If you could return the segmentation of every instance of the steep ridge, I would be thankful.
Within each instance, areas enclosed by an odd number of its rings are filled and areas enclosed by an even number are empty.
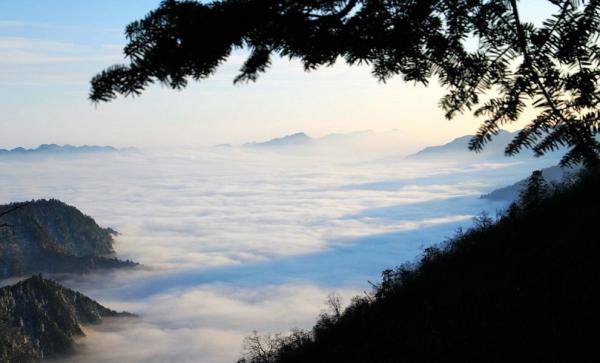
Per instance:
[[[122,261],[114,258],[113,237],[117,232],[109,228],[102,228],[90,217],[85,215],[75,208],[55,199],[32,201],[0,218],[0,224],[6,224],[9,228],[0,228],[0,277],[4,277],[43,272],[74,272],[79,273],[101,268],[131,267],[137,265],[130,261]],[[0,213],[10,210],[21,204],[0,205]]]
[[[35,275],[14,285],[0,288],[0,362],[30,362],[53,355],[70,352],[73,348],[75,338],[84,336],[81,325],[102,323],[103,318],[114,317],[131,317],[135,315],[125,312],[116,312],[105,307],[78,292],[65,288],[53,281],[45,279],[40,275]]]

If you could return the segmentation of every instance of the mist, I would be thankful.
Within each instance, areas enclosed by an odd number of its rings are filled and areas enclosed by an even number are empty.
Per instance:
[[[491,202],[478,196],[527,176],[532,169],[553,165],[556,159],[491,161],[472,159],[438,162],[409,161],[396,158],[381,159],[381,148],[361,153],[306,153],[301,150],[257,150],[240,147],[210,147],[191,149],[165,149],[133,154],[92,155],[67,158],[0,159],[0,199],[2,203],[42,198],[56,198],[75,206],[100,224],[120,231],[115,247],[118,256],[140,262],[144,267],[133,271],[116,271],[80,276],[57,276],[62,283],[114,309],[137,313],[140,318],[106,322],[101,326],[86,327],[86,337],[79,340],[76,355],[59,361],[116,362],[235,362],[241,352],[243,337],[253,332],[284,332],[294,327],[309,329],[325,306],[326,295],[338,292],[345,301],[369,288],[367,281],[378,281],[381,271],[415,259],[424,248],[452,236],[457,227],[469,228],[473,217],[485,210],[492,215],[506,207],[508,202]]]

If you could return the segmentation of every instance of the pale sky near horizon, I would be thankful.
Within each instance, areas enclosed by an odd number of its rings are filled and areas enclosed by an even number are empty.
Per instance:
[[[123,30],[128,23],[142,17],[159,4],[160,0],[114,0],[92,1],[70,0],[0,0],[0,128],[0,148],[33,147],[42,143],[101,144],[120,146],[142,146],[205,145],[263,140],[302,131],[313,136],[370,129],[380,131],[396,129],[411,137],[436,143],[474,132],[480,122],[467,114],[446,122],[437,104],[444,91],[436,85],[428,87],[404,83],[397,77],[383,85],[370,75],[369,67],[349,67],[341,63],[306,74],[298,63],[280,60],[256,83],[234,86],[232,81],[243,59],[242,54],[236,54],[213,78],[194,84],[181,92],[155,86],[138,98],[121,98],[111,103],[94,106],[87,100],[90,78],[103,68],[122,61],[121,50],[125,42]],[[533,18],[540,17],[549,10],[545,0],[523,0],[524,12]]]

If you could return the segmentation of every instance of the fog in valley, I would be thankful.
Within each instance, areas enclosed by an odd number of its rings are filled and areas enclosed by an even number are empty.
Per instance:
[[[139,262],[144,266],[135,270],[122,270],[78,276],[55,276],[61,282],[112,308],[137,313],[139,318],[122,320],[85,328],[87,337],[79,340],[77,354],[66,361],[110,362],[234,362],[239,357],[244,337],[256,330],[261,333],[285,332],[294,327],[309,329],[325,306],[327,294],[338,293],[347,304],[352,296],[370,292],[369,282],[379,281],[381,271],[415,259],[424,248],[452,236],[458,227],[471,227],[473,217],[486,210],[492,217],[510,202],[483,200],[479,196],[528,176],[532,169],[556,165],[558,158],[486,158],[469,155],[451,160],[407,159],[403,156],[418,150],[412,144],[362,144],[355,151],[329,140],[328,145],[283,147],[225,146],[182,149],[139,150],[135,152],[69,156],[0,158],[0,199],[5,202],[54,197],[74,206],[100,223],[121,232],[114,245],[118,256]]]

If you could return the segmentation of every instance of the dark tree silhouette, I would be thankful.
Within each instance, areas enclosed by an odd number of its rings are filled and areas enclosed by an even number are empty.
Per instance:
[[[494,222],[479,223],[439,244],[426,248],[418,260],[383,271],[381,280],[367,297],[356,297],[341,313],[321,314],[312,330],[285,335],[250,336],[246,341],[263,343],[246,345],[240,363],[309,363],[467,362],[547,361],[560,362],[586,361],[597,354],[597,335],[593,333],[600,324],[599,299],[596,287],[600,285],[600,239],[597,232],[597,222],[600,217],[600,171],[588,170],[578,176],[578,182],[549,189],[534,207],[500,215]],[[535,173],[531,180],[532,194],[538,196],[543,189],[541,173]]]
[[[600,47],[597,40],[600,35],[600,0],[547,0],[556,12],[539,26],[521,21],[517,0],[312,0],[306,1],[268,0],[225,0],[204,4],[194,1],[167,0],[141,20],[132,23],[125,30],[129,42],[124,50],[130,64],[112,66],[93,78],[90,98],[94,101],[109,101],[119,95],[139,95],[150,83],[159,82],[178,90],[185,87],[189,79],[198,80],[211,76],[236,48],[246,48],[251,52],[234,82],[255,81],[269,66],[273,55],[301,60],[306,71],[333,64],[340,58],[352,65],[364,64],[371,65],[374,76],[383,81],[400,74],[404,80],[426,84],[435,76],[448,91],[439,103],[449,119],[462,112],[474,110],[474,114],[485,118],[469,148],[479,152],[504,124],[517,121],[530,103],[537,114],[506,148],[506,155],[514,155],[524,148],[531,148],[537,156],[566,145],[570,149],[561,162],[566,165],[580,162],[597,165],[600,146],[595,138],[600,124]],[[477,48],[466,46],[470,38],[477,44]]]
[[[520,203],[523,208],[528,209],[532,209],[538,207],[543,199],[548,196],[549,188],[540,170],[534,170],[528,180],[527,185],[520,193]]]

